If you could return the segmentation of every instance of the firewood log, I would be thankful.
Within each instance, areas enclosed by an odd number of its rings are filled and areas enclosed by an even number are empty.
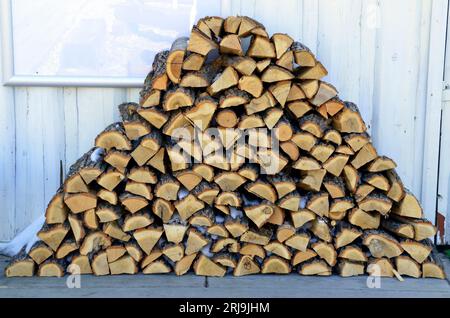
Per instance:
[[[288,70],[292,72],[294,69],[294,54],[291,50],[287,51],[275,62],[275,64]]]
[[[311,276],[309,275],[327,276],[331,275],[332,271],[331,269],[324,260],[316,259],[312,259],[312,260],[301,263],[299,267],[299,274],[304,275]]]
[[[370,275],[372,276],[383,277],[393,277],[394,275],[394,268],[390,259],[386,258],[382,257],[384,258],[371,258],[366,268],[366,272]]]
[[[156,261],[150,264],[143,269],[143,274],[165,274],[171,272],[171,268],[162,260],[158,260],[160,261]]]
[[[378,211],[380,214],[385,215],[391,210],[392,205],[392,201],[383,194],[378,192],[374,192],[368,195],[368,196],[358,203],[358,205],[362,210],[367,211]]]
[[[58,192],[51,200],[48,205],[46,209],[45,215],[46,223],[51,225],[52,224],[61,224],[65,222],[67,218],[68,213],[68,209],[64,202],[64,193],[59,191]]]
[[[189,224],[193,226],[208,227],[212,226],[213,225],[215,221],[214,212],[212,208],[208,207],[206,208],[201,210],[197,212],[190,218],[189,219]]]
[[[433,247],[432,248],[432,244],[429,240],[425,240],[421,242],[416,241],[408,239],[400,240],[400,244],[404,251],[416,261],[417,263],[422,264],[428,257],[432,251]]]
[[[167,58],[166,67],[166,73],[169,78],[174,84],[178,84],[180,82],[183,62],[188,44],[189,38],[185,37],[180,37],[174,41],[171,47],[169,54]]]
[[[264,37],[260,36],[255,36],[253,38],[249,48],[247,52],[247,55],[251,57],[262,58],[274,58],[276,57],[275,48],[272,42],[268,39]]]
[[[97,276],[101,276],[108,275],[110,274],[110,270],[108,262],[107,254],[108,253],[103,251],[98,253],[94,256],[93,257],[91,264],[93,274]]]
[[[413,239],[417,241],[421,241],[425,239],[430,238],[436,235],[437,229],[430,221],[423,219],[418,219],[403,217],[395,215],[389,215],[393,219],[389,221],[398,222],[401,226],[406,225],[411,225],[413,228],[414,235]]]
[[[374,257],[379,258],[385,257],[390,258],[397,257],[403,252],[403,248],[395,238],[385,232],[373,230],[369,230],[364,232],[363,239],[363,244],[367,246]]]
[[[28,254],[34,261],[37,265],[41,264],[53,255],[53,250],[45,244],[41,242],[36,242],[33,246]]]
[[[233,272],[233,275],[238,277],[247,275],[256,274],[260,272],[260,269],[258,265],[253,259],[250,255],[245,255],[241,256]]]
[[[292,212],[291,215],[292,221],[295,228],[299,228],[306,224],[307,223],[316,219],[316,214],[313,212],[306,209],[301,209],[300,211]]]
[[[350,244],[363,235],[363,232],[357,228],[343,221],[341,222],[340,222],[336,229],[337,233],[335,235],[334,244],[337,249]]]
[[[365,271],[365,267],[363,263],[355,262],[347,260],[340,260],[338,266],[339,275],[343,277],[348,277],[355,276],[364,275]]]
[[[5,269],[5,277],[30,277],[35,274],[36,266],[35,262],[27,255],[26,256],[25,250],[21,250],[17,255],[13,257],[9,265]]]
[[[306,203],[306,207],[307,209],[312,211],[318,215],[319,216],[328,216],[329,212],[329,204],[328,193],[322,192],[321,193],[311,194],[306,198],[307,202]]]
[[[230,34],[223,37],[220,43],[220,51],[221,53],[230,54],[241,56],[243,55],[243,52],[240,39],[236,34]]]
[[[400,202],[404,197],[405,195],[405,190],[402,182],[395,170],[389,170],[391,171],[386,171],[386,175],[389,180],[390,184],[390,188],[387,194],[388,197],[396,202]]]
[[[134,260],[131,256],[127,255],[111,263],[109,263],[110,271],[111,275],[132,274],[130,275],[135,274],[138,272],[138,268],[135,261]]]
[[[191,52],[197,53],[201,55],[206,56],[211,50],[218,49],[218,45],[213,41],[206,35],[196,27],[195,26],[192,30],[188,44],[187,50]]]
[[[226,273],[226,269],[220,265],[216,263],[207,257],[203,255],[200,255],[196,262],[194,263],[193,268],[195,272],[196,275],[205,276],[219,277],[223,277]]]
[[[316,60],[314,54],[306,46],[299,42],[293,42],[291,46],[291,50],[294,51],[295,59],[296,64],[297,64],[303,67],[311,67],[315,66],[316,62]]]
[[[319,81],[317,80],[304,80],[300,82],[299,85],[301,89],[304,93],[306,97],[306,98],[311,99],[315,98],[314,97],[317,93],[319,89]]]
[[[294,134],[291,140],[301,149],[309,152],[317,142],[317,138],[311,134],[307,132],[302,132]]]
[[[162,250],[163,255],[173,262],[177,262],[181,260],[183,258],[184,254],[184,248],[182,244],[178,244],[169,243],[165,244]]]
[[[396,235],[401,237],[413,239],[415,236],[414,228],[413,225],[399,222],[393,219],[389,218],[390,219],[386,219],[382,220],[381,225],[384,229]]]
[[[332,244],[329,244],[325,242],[321,241],[314,243],[310,246],[317,254],[320,258],[324,259],[328,264],[328,265],[333,266],[336,264],[337,260],[337,253],[335,249]]]
[[[433,252],[429,257],[422,265],[422,277],[427,278],[431,278],[446,279],[446,274],[444,270],[444,266],[439,258],[440,257]]]
[[[194,196],[194,195],[190,194],[189,195],[182,199],[182,200],[175,201],[174,206],[178,212],[182,220],[184,221],[186,220],[196,212],[204,208],[205,206],[204,202],[198,199]]]
[[[136,262],[140,262],[141,261],[143,257],[143,253],[141,249],[136,242],[130,241],[126,243],[125,246],[127,252]]]
[[[284,241],[285,245],[297,250],[304,251],[306,251],[308,245],[310,240],[310,236],[307,232],[299,231],[295,234],[294,234],[288,238]]]
[[[137,111],[139,115],[153,126],[158,129],[161,129],[164,125],[169,119],[168,115],[164,113],[163,109],[160,107],[154,107],[150,108],[146,108],[138,109]]]
[[[229,233],[225,227],[223,225],[219,224],[215,224],[207,229],[207,233],[211,234],[209,235],[214,235],[220,237],[226,238],[229,237]]]
[[[236,268],[237,264],[237,263],[234,256],[232,254],[228,253],[220,253],[213,257],[213,261],[225,267],[230,268]]]
[[[128,215],[125,218],[122,228],[124,232],[128,232],[136,230],[142,228],[144,228],[152,224],[153,224],[154,220],[150,213],[146,211],[143,211]]]
[[[317,255],[317,253],[311,249],[307,249],[304,251],[297,251],[294,255],[291,261],[292,266],[296,266],[297,265],[308,261],[314,259]]]
[[[242,242],[251,243],[259,245],[267,245],[269,242],[271,238],[273,233],[270,229],[264,228],[258,230],[252,229],[251,228],[241,236],[240,241]]]
[[[64,202],[70,210],[71,212],[76,214],[79,213],[84,212],[88,210],[96,208],[97,204],[97,197],[94,193],[90,192],[88,193],[66,194],[65,194],[64,198]]]
[[[246,56],[245,57],[235,56],[225,56],[223,62],[224,62],[224,66],[231,66],[237,71],[241,74],[245,76],[249,76],[253,74],[253,73],[256,68],[256,64],[255,60],[250,57]]]
[[[402,255],[395,258],[395,265],[396,269],[400,275],[404,275],[416,278],[420,278],[422,275],[421,266],[410,257],[408,256]]]
[[[218,94],[218,93],[234,86],[238,85],[239,77],[238,73],[236,71],[233,67],[229,66],[223,71],[207,89],[208,93],[212,96]]]
[[[359,202],[366,198],[369,194],[373,192],[375,189],[376,188],[371,185],[367,184],[360,184],[357,188],[355,193],[354,195],[356,202]]]
[[[363,166],[368,163],[377,158],[377,154],[376,150],[371,143],[368,143],[359,150],[357,154],[351,162],[352,166],[357,169],[361,168]]]
[[[125,136],[125,132],[123,126],[123,124],[119,123],[114,123],[106,128],[103,132],[98,135],[95,140],[95,146],[106,149],[107,151],[113,148],[117,150],[131,150],[131,143],[129,139]]]
[[[330,144],[322,143],[318,143],[311,149],[310,153],[313,157],[322,163],[323,163],[328,160],[328,158],[332,155],[335,150],[335,148]],[[328,164],[327,166],[328,170],[332,170],[334,175],[338,176],[341,175],[333,171],[338,169],[333,167],[337,165],[335,163],[333,164]],[[344,162],[340,163],[340,167],[338,168],[342,167],[342,169],[346,162],[346,159]]]
[[[420,219],[423,217],[423,211],[417,199],[412,193],[407,190],[405,190],[405,194],[402,200],[397,204],[393,206],[392,213],[401,216],[409,217],[413,218]]]
[[[150,133],[151,129],[150,125],[144,120],[142,120],[138,113],[139,105],[135,103],[124,103],[118,106],[120,112],[123,123],[123,128],[124,126],[125,133],[129,140],[135,140],[141,137]]]
[[[229,217],[230,218],[227,218],[224,224],[225,227],[231,235],[235,238],[239,237],[246,232],[249,228],[248,222],[244,219],[238,218],[234,219]]]
[[[60,277],[64,276],[64,268],[60,261],[53,260],[49,260],[45,262],[41,264],[40,264],[39,268],[37,272],[37,276],[44,277]]]
[[[198,254],[196,253],[189,255],[185,255],[181,260],[177,262],[175,266],[174,271],[177,276],[179,276],[183,275],[187,273],[191,267],[194,261]]]
[[[121,244],[120,245],[116,244],[115,245],[109,246],[106,250],[106,254],[107,262],[110,263],[111,263],[117,260],[126,254],[127,252],[126,248]]]
[[[355,245],[348,245],[340,249],[340,251],[338,257],[341,258],[352,261],[357,262],[365,262],[369,261],[365,253],[363,252],[362,248],[357,245],[353,244]]]
[[[279,257],[275,256],[269,256],[271,257],[265,259],[263,265],[261,269],[261,273],[264,274],[288,274],[291,272],[291,268],[288,262],[285,260]]]
[[[131,238],[131,236],[122,230],[123,227],[122,220],[118,220],[120,221],[116,221],[105,223],[104,222],[103,228],[103,232],[112,238],[119,241],[128,242]]]
[[[152,210],[152,212],[160,218],[164,222],[168,222],[168,221],[172,216],[175,211],[175,208],[171,202],[161,198],[157,198],[153,203]]]
[[[133,236],[136,240],[141,249],[148,255],[150,254],[153,248],[156,244],[162,235],[164,231],[162,228],[158,227],[151,227],[150,225],[150,227],[142,229],[136,230],[133,234]]]
[[[331,197],[332,199],[341,198],[345,196],[345,185],[341,178],[335,177],[325,177],[323,184],[325,188]]]
[[[66,240],[61,244],[55,254],[54,254],[57,259],[62,259],[69,255],[71,253],[77,250],[78,250],[79,246],[74,240]]]
[[[63,224],[58,224],[50,226],[46,225],[38,232],[37,236],[48,246],[54,251],[56,251],[70,230],[69,225],[65,223]]]
[[[323,168],[328,172],[337,177],[340,176],[346,165],[349,159],[349,156],[340,154],[335,154],[328,158],[323,164]]]
[[[341,111],[333,117],[333,126],[339,131],[345,133],[364,133],[367,129],[364,122],[361,117],[358,107],[354,104],[350,102],[345,102],[343,110]]]
[[[263,84],[261,80],[258,76],[254,75],[245,75],[240,78],[238,84],[239,89],[248,93],[252,95],[253,97],[258,98],[262,95],[263,91]]]
[[[330,227],[328,221],[323,218],[317,218],[312,221],[312,225],[310,229],[310,230],[315,236],[328,243],[329,243],[333,240]]]
[[[362,210],[358,208],[353,208],[350,212],[348,216],[348,219],[351,224],[358,226],[362,229],[364,230],[369,229],[376,229],[379,227],[380,223],[380,214],[377,212],[367,212]]]
[[[281,243],[276,241],[273,241],[268,244],[264,246],[264,249],[269,253],[277,255],[287,260],[291,260],[292,255],[290,251],[286,246]]]
[[[185,253],[187,255],[195,254],[198,252],[209,243],[209,240],[203,236],[200,232],[196,230],[191,228],[188,232],[187,237]]]
[[[310,103],[318,107],[324,104],[328,101],[337,96],[338,92],[334,86],[328,83],[324,82],[321,81],[318,88],[317,92],[314,97],[314,98],[310,99]],[[326,110],[326,107],[322,109]],[[325,118],[326,116],[327,112],[326,114],[325,112]]]
[[[290,238],[296,233],[296,229],[289,223],[286,222],[278,227],[276,233],[276,237],[278,241],[282,243],[289,239]]]

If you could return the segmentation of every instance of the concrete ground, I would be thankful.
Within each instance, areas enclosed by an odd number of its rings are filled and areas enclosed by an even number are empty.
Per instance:
[[[81,277],[81,288],[68,288],[66,284],[67,278],[8,278],[4,277],[4,269],[8,262],[8,258],[0,257],[0,297],[29,297],[33,298],[48,297],[78,297],[82,298],[91,297],[109,298],[114,297],[149,297],[168,298],[173,297],[186,298],[213,298],[217,297],[236,298],[306,298],[311,297],[318,298],[341,297],[380,297],[384,298],[401,297],[415,297],[450,298],[450,284],[448,280],[405,278],[403,283],[394,278],[382,278],[380,288],[367,288],[367,277],[342,278],[338,276],[326,277],[308,277],[292,274],[287,276],[271,275],[261,275],[236,278],[232,277],[218,278],[207,278],[190,275],[179,277],[172,275],[145,275],[97,277],[89,275]],[[442,255],[446,270],[447,276],[450,276],[450,261]]]

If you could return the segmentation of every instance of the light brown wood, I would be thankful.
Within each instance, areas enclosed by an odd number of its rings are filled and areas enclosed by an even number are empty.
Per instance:
[[[373,256],[377,258],[387,257],[390,258],[399,256],[403,251],[402,247],[395,238],[391,236],[384,232],[379,231],[369,230],[364,235],[363,240],[363,244],[367,246]]]
[[[226,269],[220,265],[214,262],[210,259],[204,255],[200,255],[196,262],[194,263],[193,267],[196,274],[196,275],[205,276],[218,277],[222,277],[226,274]]]

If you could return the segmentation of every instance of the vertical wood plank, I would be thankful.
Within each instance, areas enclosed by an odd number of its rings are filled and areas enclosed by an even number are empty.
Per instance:
[[[89,150],[94,144],[95,137],[105,128],[109,125],[119,120],[119,114],[117,108],[118,105],[126,101],[126,89],[98,88],[77,88],[77,102],[79,129],[78,132],[78,148],[77,158]]]
[[[415,174],[413,162],[415,154],[416,141],[415,136],[415,112],[414,107],[416,100],[416,94],[420,55],[418,46],[417,35],[420,34],[421,1],[400,0],[402,1],[380,1],[381,26],[377,35],[377,56],[375,64],[375,80],[372,136],[380,154],[384,154],[394,159],[398,165],[398,172],[407,187],[411,187],[414,183]],[[419,196],[418,189],[412,188],[413,192]]]
[[[59,162],[64,159],[64,117],[62,105],[62,88],[15,88],[16,110],[16,137],[17,141],[16,148],[16,211],[15,220],[16,224],[15,231],[20,231],[44,212],[48,201],[59,187]]]
[[[64,146],[65,156],[65,174],[67,174],[69,167],[78,159],[79,155],[79,132],[80,128],[79,123],[78,104],[77,97],[77,88],[64,88],[63,95],[63,103],[65,123],[65,142]]]
[[[436,193],[438,178],[438,171],[436,167],[439,163],[439,140],[440,132],[439,125],[441,118],[443,81],[443,74],[445,62],[445,50],[446,40],[445,35],[448,28],[448,1],[440,0],[435,0],[432,4],[429,56],[427,87],[426,115],[425,119],[424,150],[424,160],[422,169],[423,191],[421,197],[425,212],[425,216],[435,222],[436,204]],[[442,156],[441,160],[447,160],[447,158]]]
[[[319,16],[324,18],[319,18],[319,24],[317,57],[329,71],[329,75],[325,79],[336,86],[342,99],[352,101],[359,105],[359,99],[360,93],[359,80],[361,72],[361,34],[360,27],[361,23],[360,19],[361,15],[361,1],[357,0],[344,0],[340,1],[319,1]]]
[[[16,142],[15,129],[15,117],[14,94],[13,88],[4,87],[0,83],[0,144],[2,148],[0,152],[0,198],[2,210],[0,213],[0,241],[5,241],[9,240],[13,237],[15,230],[15,146]],[[0,79],[3,78],[2,64],[0,62]],[[2,52],[0,49],[0,61],[2,61]],[[0,42],[2,41],[0,32]]]

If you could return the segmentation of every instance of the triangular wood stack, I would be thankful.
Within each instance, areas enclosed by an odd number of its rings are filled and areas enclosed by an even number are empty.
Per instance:
[[[376,152],[356,104],[340,100],[334,86],[321,80],[328,72],[308,48],[285,34],[268,35],[263,25],[249,17],[206,17],[197,23],[189,37],[176,40],[170,50],[158,53],[142,90],[140,104],[128,103],[119,106],[123,121],[110,125],[96,138],[94,147],[72,166],[64,183],[49,204],[46,213],[46,223],[38,235],[41,240],[28,252],[16,256],[6,270],[6,276],[61,276],[69,272],[100,275],[119,274],[156,274],[173,272],[181,276],[191,271],[198,275],[223,276],[228,273],[238,276],[261,273],[316,275],[330,275],[334,272],[344,276],[370,274],[383,276],[446,277],[429,239],[437,233],[435,227],[425,219],[419,202],[403,185],[395,170],[395,161]],[[180,136],[180,128],[189,136]]]

